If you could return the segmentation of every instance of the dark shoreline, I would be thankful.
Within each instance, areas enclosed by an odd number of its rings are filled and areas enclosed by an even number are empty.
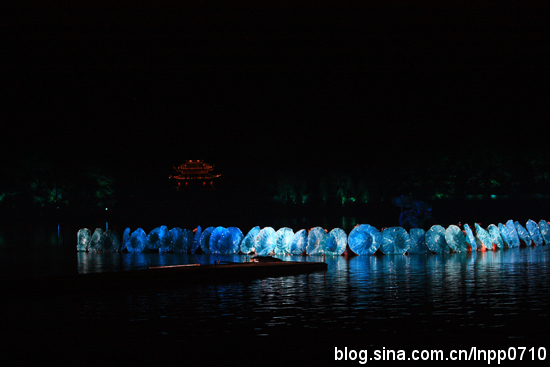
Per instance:
[[[172,202],[141,206],[137,205],[116,207],[109,210],[84,210],[76,209],[44,210],[0,211],[0,219],[3,225],[46,224],[74,224],[76,230],[83,228],[105,228],[105,223],[116,224],[113,228],[121,234],[127,226],[133,229],[140,227],[147,231],[162,225],[192,229],[199,225],[203,228],[210,226],[235,226],[245,231],[255,226],[290,227],[296,230],[321,226],[325,220],[334,227],[342,228],[340,224],[343,217],[357,219],[359,224],[369,224],[379,228],[399,225],[400,209],[388,201],[373,202],[349,206],[283,205],[241,203],[237,205],[219,205],[187,206],[182,203]],[[431,201],[433,218],[427,221],[424,226],[425,231],[435,224],[446,226],[459,223],[480,223],[485,226],[491,223],[506,222],[509,218],[524,224],[530,218],[537,222],[541,219],[549,220],[547,210],[550,201],[547,197],[523,196],[519,195],[495,199],[488,197],[481,199],[450,198]]]

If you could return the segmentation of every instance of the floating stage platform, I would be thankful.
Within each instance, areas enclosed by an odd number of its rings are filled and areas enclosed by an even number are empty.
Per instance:
[[[323,262],[305,262],[282,261],[276,262],[219,263],[208,265],[193,264],[156,267],[145,269],[116,272],[93,273],[56,277],[11,280],[0,283],[0,289],[5,293],[11,293],[35,295],[39,293],[80,292],[119,290],[132,289],[155,289],[165,287],[173,287],[196,284],[221,283],[254,279],[302,274],[327,270],[327,264]]]
[[[234,280],[258,278],[301,274],[327,270],[327,264],[323,262],[305,262],[282,261],[278,262],[262,262],[222,263],[210,265],[182,265],[157,267],[125,273],[134,273],[134,276],[152,277],[158,279],[181,279],[187,282],[204,281],[217,281]]]

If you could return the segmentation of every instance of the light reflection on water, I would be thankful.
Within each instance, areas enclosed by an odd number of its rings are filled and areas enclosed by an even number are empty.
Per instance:
[[[372,320],[417,319],[419,323],[428,322],[430,317],[441,317],[444,321],[456,320],[461,327],[497,328],[504,326],[508,317],[525,312],[535,313],[548,321],[547,306],[550,294],[549,265],[549,254],[547,246],[494,252],[467,254],[392,256],[365,256],[348,259],[341,257],[327,257],[328,271],[306,275],[271,278],[217,285],[196,285],[173,289],[161,289],[153,295],[131,294],[124,296],[124,314],[120,317],[129,317],[132,322],[163,319],[179,320],[179,332],[200,330],[203,335],[247,332],[257,336],[276,334],[288,327],[342,331],[367,332]],[[160,254],[83,254],[78,254],[79,272],[124,270],[185,263],[212,263],[217,260],[243,261],[244,255],[223,256]],[[287,260],[308,261],[321,261],[320,257],[291,257]],[[86,317],[95,318],[102,308],[90,307]]]
[[[377,333],[393,335],[396,323],[408,320],[410,329],[447,333],[446,324],[454,324],[453,331],[463,328],[473,329],[475,333],[493,332],[506,327],[504,338],[526,338],[530,332],[518,315],[532,315],[542,325],[548,325],[550,294],[550,247],[542,246],[492,252],[431,255],[360,256],[349,259],[342,257],[325,257],[329,269],[325,272],[254,280],[214,285],[183,285],[178,288],[160,288],[156,290],[134,290],[117,294],[95,294],[75,296],[53,296],[31,311],[40,319],[63,314],[83,320],[103,320],[137,325],[148,324],[148,333],[178,337],[185,335],[245,335],[256,337],[285,335],[299,330],[322,331],[324,335],[356,333],[367,336],[375,328]],[[24,273],[36,276],[144,269],[149,267],[192,263],[211,264],[218,260],[240,262],[247,258],[243,255],[191,255],[164,253],[129,254],[125,253],[77,253],[71,240],[59,242],[45,231],[40,230],[16,240],[31,243],[26,251],[14,251],[15,238],[8,233],[0,236],[1,274],[4,279]],[[303,261],[321,261],[321,257],[288,256],[284,260]],[[36,239],[49,241],[47,246],[38,247]]]

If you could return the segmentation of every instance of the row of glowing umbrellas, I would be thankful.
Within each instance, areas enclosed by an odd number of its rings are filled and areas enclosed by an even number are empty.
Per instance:
[[[467,223],[462,227],[451,225],[446,228],[440,225],[434,225],[427,231],[415,227],[408,232],[403,227],[391,227],[380,230],[368,224],[362,224],[355,227],[348,236],[344,230],[337,228],[328,231],[320,227],[315,227],[307,231],[303,229],[295,232],[290,228],[284,227],[276,230],[271,227],[253,227],[245,236],[238,227],[209,227],[203,230],[200,226],[193,231],[176,227],[169,230],[166,226],[157,227],[147,234],[141,227],[132,232],[129,227],[124,231],[121,243],[115,232],[96,229],[93,234],[86,228],[80,230],[77,235],[77,250],[93,252],[114,252],[118,251],[137,252],[153,251],[158,252],[222,254],[293,255],[341,255],[345,253],[359,255],[421,253],[440,253],[493,250],[531,245],[539,246],[550,243],[550,225],[544,219],[537,223],[530,219],[525,226],[516,221],[510,220],[505,224],[491,225],[484,229],[477,222],[472,229]]]

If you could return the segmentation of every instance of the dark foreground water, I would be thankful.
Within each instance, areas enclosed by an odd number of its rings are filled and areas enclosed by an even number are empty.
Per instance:
[[[276,365],[283,363],[361,364],[359,359],[337,362],[337,350],[366,350],[370,359],[378,349],[386,360],[367,362],[385,365],[392,364],[390,350],[403,350],[407,359],[415,349],[444,350],[446,359],[452,349],[505,349],[508,354],[516,347],[534,348],[536,360],[544,350],[550,354],[550,247],[543,246],[484,253],[438,255],[342,257],[327,257],[327,272],[217,284],[188,284],[112,290],[107,283],[101,290],[75,289],[71,291],[31,294],[25,291],[5,293],[2,302],[2,318],[0,359],[4,365],[27,365],[37,358],[44,362],[102,365],[160,364],[197,365],[233,364]],[[96,254],[75,252],[76,234],[57,237],[57,228],[45,227],[18,240],[4,229],[0,251],[2,285],[17,278],[139,269],[151,266],[190,263],[211,263],[216,260],[243,261],[245,257],[238,255],[222,257],[170,254]],[[527,352],[519,362],[519,350],[514,364],[532,365],[532,353]],[[291,261],[321,261],[319,257],[288,257]],[[442,363],[461,365],[465,363],[448,360]],[[20,246],[22,240],[30,247],[25,251]],[[394,362],[403,365],[413,361]]]

